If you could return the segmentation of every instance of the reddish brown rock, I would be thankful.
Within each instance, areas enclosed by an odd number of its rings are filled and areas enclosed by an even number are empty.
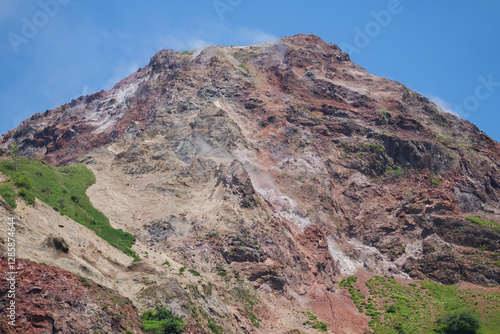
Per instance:
[[[25,334],[66,333],[123,333],[128,330],[133,333],[143,333],[141,329],[142,321],[138,315],[131,301],[104,287],[98,285],[91,281],[57,268],[39,264],[30,261],[18,260],[16,268],[17,274],[15,282],[15,298],[9,298],[10,285],[6,275],[2,274],[0,278],[0,302],[2,306],[0,318],[0,332],[8,334],[13,333]],[[11,313],[7,308],[11,300],[15,300],[15,326],[9,325],[7,315]],[[9,272],[7,260],[2,258],[0,262],[0,269],[2,273]]]

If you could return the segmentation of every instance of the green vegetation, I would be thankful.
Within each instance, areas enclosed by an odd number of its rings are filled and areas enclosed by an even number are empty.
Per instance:
[[[186,50],[180,53],[183,55],[193,55],[196,51],[196,49],[192,49],[190,50]]]
[[[163,87],[163,83],[154,83],[152,86],[152,88],[156,90],[164,88]]]
[[[216,268],[217,274],[218,276],[225,277],[227,275],[227,271],[222,267],[221,266],[217,266]]]
[[[327,332],[327,324],[323,322],[321,322],[317,320],[317,316],[313,314],[309,311],[308,311],[304,313],[308,316],[308,320],[303,323],[303,325],[311,325],[312,328],[316,329],[321,332]]]
[[[321,272],[323,268],[323,264],[321,262],[317,262],[316,265],[317,268],[319,272]]]
[[[247,309],[247,314],[253,326],[257,328],[260,327],[260,320],[256,314],[252,311]]]
[[[109,220],[105,215],[93,207],[86,193],[87,188],[96,182],[95,175],[83,164],[77,164],[69,166],[56,168],[39,161],[22,158],[17,161],[17,172],[15,165],[12,161],[6,160],[0,162],[0,171],[10,177],[19,190],[19,196],[23,197],[29,205],[33,203],[35,197],[52,207],[56,210],[88,228],[95,231],[97,235],[119,250],[139,261],[139,258],[131,248],[135,242],[135,237],[131,234],[114,228],[110,225]],[[12,207],[12,188],[5,184],[0,187],[0,192]]]
[[[181,276],[186,269],[186,267],[184,266],[180,268],[179,269],[179,273]]]
[[[163,307],[157,306],[155,310],[149,310],[144,312],[141,317],[143,321],[143,328],[145,332],[149,333],[158,334],[162,334],[169,333],[174,334],[183,333],[184,329],[186,325],[181,317],[175,316],[172,311],[168,310]]]
[[[364,312],[363,311],[361,303],[361,300],[364,300],[365,296],[361,293],[360,289],[356,287],[354,283],[357,281],[357,277],[353,276],[349,276],[346,281],[343,279],[340,283],[339,287],[347,287],[350,293],[351,293],[351,297],[356,306],[360,312]]]
[[[440,143],[442,143],[446,146],[450,147],[451,145],[452,147],[457,144],[454,141],[447,138],[438,134],[436,136],[436,143],[442,142]]]
[[[162,265],[165,265],[170,266],[170,262],[167,260],[165,260]]]
[[[391,172],[397,175],[398,176],[399,176],[406,170],[403,168],[399,167],[395,169],[390,166],[387,166],[386,172]]]
[[[209,321],[208,324],[209,327],[213,333],[218,334],[220,333],[220,327]]]
[[[480,225],[496,230],[500,230],[500,224],[496,222],[491,220],[487,221],[483,221],[481,218],[473,216],[467,216],[466,219],[473,223]]]
[[[494,334],[500,326],[500,293],[492,290],[488,293],[476,293],[466,288],[460,288],[455,285],[445,286],[436,283],[425,281],[421,281],[417,283],[399,284],[393,279],[376,276],[366,282],[369,292],[367,296],[361,293],[356,277],[352,276],[340,282],[340,287],[349,288],[353,300],[360,311],[371,317],[370,325],[376,333],[390,334],[409,333],[440,333],[444,334],[455,333],[470,333],[465,331],[460,332],[450,331],[466,323],[475,329],[480,322],[483,334]]]
[[[195,270],[193,269],[188,269],[188,270],[192,275],[197,276],[201,276],[201,274]]]
[[[244,70],[248,75],[250,72],[249,68],[244,64],[239,64],[241,65],[237,65]]]
[[[362,152],[366,154],[359,154],[358,157],[368,159],[367,161],[371,167],[373,169],[377,171],[377,174],[381,175],[385,173],[387,169],[387,163],[388,159],[386,153],[385,146],[380,142],[376,142],[378,143],[362,144],[358,149],[359,152]]]
[[[475,315],[468,311],[456,311],[447,314],[442,318],[438,319],[437,323],[441,326],[437,331],[446,334],[474,334],[478,333],[481,326],[479,321]]]
[[[20,156],[20,155],[17,144],[15,141],[14,143],[8,146],[9,152],[14,161],[15,169],[16,172],[18,169],[18,163]]]
[[[20,189],[18,195],[23,198],[26,202],[27,205],[33,205],[35,202],[35,197],[32,193],[25,189]]]
[[[11,206],[14,210],[17,206],[15,200],[17,196],[17,195],[15,191],[10,185],[6,184],[1,184],[0,187],[0,194],[10,207]]]
[[[241,280],[237,279],[237,286],[231,291],[232,297],[240,303],[240,305],[244,306],[245,311],[251,322],[256,328],[260,327],[260,321],[261,321],[256,313],[255,306],[258,301],[253,287],[244,284]]]
[[[235,53],[234,51],[234,56],[239,57],[246,58],[250,56],[256,55],[257,53],[253,51],[245,52],[240,52],[236,51]]]
[[[381,110],[380,114],[381,118],[385,123],[389,123],[391,119],[392,115],[389,113],[388,109],[385,108]]]
[[[14,184],[19,190],[17,194],[13,187],[7,184],[13,182],[10,180],[6,182],[0,186],[0,194],[11,207],[15,209],[17,205],[15,201],[16,197],[19,196],[23,198],[26,201],[27,205],[31,205],[35,203],[35,197],[31,191],[33,187],[33,182],[30,176],[24,173],[18,172],[19,157],[18,156],[17,145],[15,149],[17,153],[17,157],[15,163],[9,162],[8,166],[13,172],[11,176],[14,182]],[[10,155],[16,156],[14,153]]]
[[[85,287],[90,287],[91,285],[87,280],[85,277],[81,276],[79,276],[79,281],[82,282]]]
[[[362,144],[360,148],[360,151],[365,152],[370,152],[380,154],[385,154],[385,150],[384,146],[380,143],[372,143],[370,144]]]
[[[204,317],[207,322],[207,325],[210,329],[212,333],[218,334],[222,332],[222,328],[213,323],[211,318],[209,316],[203,309],[201,306],[198,306],[198,310],[197,312],[196,307],[193,306],[192,311],[193,318],[197,318],[198,316],[198,312]]]
[[[319,330],[321,332],[327,332],[327,324],[323,322],[316,321],[312,326],[315,329]]]
[[[203,285],[203,289],[205,294],[205,296],[211,296],[212,294],[213,288],[213,284],[210,282],[209,281],[207,285]]]
[[[440,178],[438,178],[430,177],[431,184],[434,185],[438,186],[442,183],[441,182]]]

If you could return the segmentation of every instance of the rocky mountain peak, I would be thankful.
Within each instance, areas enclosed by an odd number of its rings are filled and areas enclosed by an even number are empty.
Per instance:
[[[95,270],[97,277],[119,276],[128,288],[121,291],[141,309],[151,308],[154,301],[172,308],[194,322],[195,312],[187,312],[194,301],[223,328],[247,332],[256,325],[247,315],[254,311],[263,318],[262,333],[281,333],[305,326],[290,310],[295,307],[308,308],[335,330],[358,334],[368,329],[367,320],[354,306],[344,308],[345,295],[335,290],[342,277],[378,275],[400,280],[425,279],[450,284],[464,281],[485,286],[497,286],[500,282],[499,252],[500,192],[500,146],[472,124],[439,109],[432,101],[397,82],[372,75],[356,64],[336,46],[313,35],[298,35],[253,46],[210,46],[200,52],[160,50],[147,65],[115,85],[112,89],[81,97],[55,109],[34,116],[0,138],[2,150],[15,140],[23,155],[41,159],[58,166],[81,161],[95,173],[98,182],[87,191],[93,204],[108,217],[113,225],[137,236],[136,251],[146,257],[140,265],[87,252],[76,240],[74,246]],[[188,278],[178,269],[192,268],[215,286],[209,298],[207,282]],[[165,299],[166,291],[175,291],[175,297]],[[166,256],[173,269],[163,266]],[[75,236],[68,232],[64,239],[73,240]],[[272,319],[284,319],[280,326]],[[205,293],[201,297],[197,283]]]

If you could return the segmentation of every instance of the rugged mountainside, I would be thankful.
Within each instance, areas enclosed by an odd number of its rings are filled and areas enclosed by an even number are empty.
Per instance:
[[[108,217],[113,225],[137,236],[135,249],[144,261],[135,262],[71,220],[56,213],[39,201],[33,206],[20,205],[14,212],[2,207],[0,220],[13,213],[26,227],[26,244],[41,244],[50,233],[63,237],[69,244],[69,256],[46,256],[27,247],[21,251],[24,257],[73,271],[130,297],[141,311],[162,304],[205,330],[212,324],[230,332],[293,333],[313,331],[293,309],[312,311],[336,333],[362,333],[369,330],[366,315],[360,314],[344,292],[336,289],[341,278],[352,273],[378,274],[401,279],[428,279],[447,284],[466,281],[488,287],[500,284],[499,230],[473,222],[465,217],[478,217],[485,221],[500,221],[500,145],[470,123],[443,112],[428,99],[391,80],[375,77],[350,61],[348,54],[312,35],[299,35],[249,47],[208,47],[198,54],[165,50],[158,52],[147,65],[113,87],[30,118],[0,139],[4,152],[10,143],[17,142],[22,155],[39,158],[57,166],[82,161],[96,174],[97,183],[87,190],[92,203]],[[197,271],[201,276],[179,271],[182,266]]]
[[[140,320],[131,302],[126,298],[121,297],[117,293],[63,270],[27,261],[18,261],[17,268],[23,268],[21,274],[17,276],[16,288],[15,293],[20,297],[16,306],[17,325],[14,330],[3,318],[0,324],[0,332],[8,334],[15,333],[25,334],[30,333],[109,333],[140,332]],[[0,278],[0,297],[2,309],[10,305],[10,300],[7,293],[10,285],[3,274]],[[0,265],[3,273],[9,272],[6,260],[1,260]]]

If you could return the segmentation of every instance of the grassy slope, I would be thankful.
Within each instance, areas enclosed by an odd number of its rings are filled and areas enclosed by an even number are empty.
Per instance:
[[[111,226],[107,217],[92,206],[85,190],[96,181],[94,174],[83,164],[78,164],[57,168],[44,164],[39,161],[23,158],[18,161],[18,171],[16,172],[14,162],[6,160],[0,162],[0,170],[15,181],[19,179],[20,175],[27,175],[31,180],[31,187],[30,192],[42,201],[56,210],[92,230],[99,236],[116,248],[137,260],[139,259],[137,255],[131,248],[135,241],[135,236],[120,229],[115,229]]]
[[[436,320],[449,312],[459,310],[469,310],[481,320],[483,334],[497,334],[500,327],[500,293],[496,290],[491,289],[488,293],[478,293],[466,288],[461,288],[455,285],[445,286],[427,281],[422,281],[409,284],[400,284],[391,279],[376,276],[366,282],[369,292],[368,296],[362,295],[359,283],[353,279],[341,282],[341,287],[348,288],[355,303],[361,311],[372,317],[370,325],[374,329],[374,333],[392,334],[407,333],[434,333],[437,328]]]

